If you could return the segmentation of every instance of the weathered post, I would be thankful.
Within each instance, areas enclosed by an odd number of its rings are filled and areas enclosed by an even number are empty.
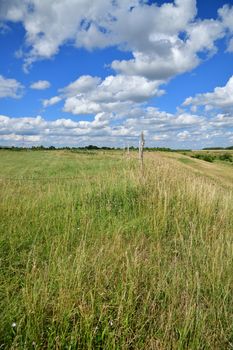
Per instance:
[[[140,139],[139,144],[139,159],[141,163],[141,168],[143,173],[143,157],[144,153],[143,155],[144,150],[145,140],[143,131],[142,130]]]
[[[130,158],[130,153],[129,146],[129,142],[127,145],[127,158]]]

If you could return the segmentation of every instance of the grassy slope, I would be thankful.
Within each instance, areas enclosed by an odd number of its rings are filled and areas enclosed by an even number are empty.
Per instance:
[[[231,187],[233,186],[233,164],[229,162],[217,161],[216,161],[212,163],[206,161],[193,158],[190,158],[190,156],[186,156],[178,153],[166,153],[165,157],[169,156],[169,157],[177,159],[180,162],[190,167],[197,172],[197,173],[202,174],[210,178],[215,181],[218,181],[220,185]],[[232,150],[227,152],[233,154]],[[204,154],[204,151],[199,151],[199,153],[203,152]],[[217,153],[217,151],[214,152]],[[162,153],[161,156],[163,155]]]
[[[0,297],[0,343],[3,349],[197,349],[230,349],[233,343],[232,256],[233,208],[231,179],[215,175],[216,168],[202,168],[204,163],[195,159],[194,164],[184,164],[164,154],[147,154],[144,178],[141,178],[136,159],[125,160],[120,153],[79,154],[67,152],[12,152],[2,151],[0,155],[0,210],[1,214],[0,231],[1,264]]]

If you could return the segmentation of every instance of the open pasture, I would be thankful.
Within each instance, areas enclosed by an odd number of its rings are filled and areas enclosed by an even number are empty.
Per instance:
[[[0,154],[0,280],[0,349],[162,349],[233,349],[233,188],[232,167],[216,163],[212,164],[178,154],[146,153],[144,173],[142,177],[136,154],[132,153],[130,160],[119,151],[111,152],[29,151],[15,152],[2,150]]]

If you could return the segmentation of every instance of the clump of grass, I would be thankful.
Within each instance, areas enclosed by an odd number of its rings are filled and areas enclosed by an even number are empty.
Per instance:
[[[214,349],[230,349],[233,342],[232,258],[233,204],[231,191],[227,191],[218,183],[196,174],[177,161],[151,154],[146,157],[143,182],[136,158],[125,162],[119,152],[113,155],[61,153],[55,151],[52,155],[46,154],[44,161],[48,167],[41,161],[39,170],[45,175],[44,179],[28,182],[21,180],[14,181],[2,180],[0,209],[2,214],[0,227],[1,271],[1,294],[0,343],[2,348],[11,349]],[[34,157],[44,156],[42,151],[31,154],[25,154],[28,171],[34,176]],[[10,172],[11,158],[7,157],[6,175],[17,177],[22,165],[15,163]],[[46,172],[54,171],[57,165],[64,179],[48,180]],[[77,178],[67,179],[67,173],[72,176],[72,169],[81,175]],[[61,167],[60,162],[66,163],[67,167]]]

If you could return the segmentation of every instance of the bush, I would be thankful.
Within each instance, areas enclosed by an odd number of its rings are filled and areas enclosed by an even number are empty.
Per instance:
[[[195,158],[203,160],[209,162],[213,162],[215,158],[215,156],[208,154],[196,154],[192,155],[192,158]]]
[[[221,154],[219,157],[219,160],[224,161],[226,161],[233,162],[233,160],[232,155],[228,153],[223,153],[225,154]]]

